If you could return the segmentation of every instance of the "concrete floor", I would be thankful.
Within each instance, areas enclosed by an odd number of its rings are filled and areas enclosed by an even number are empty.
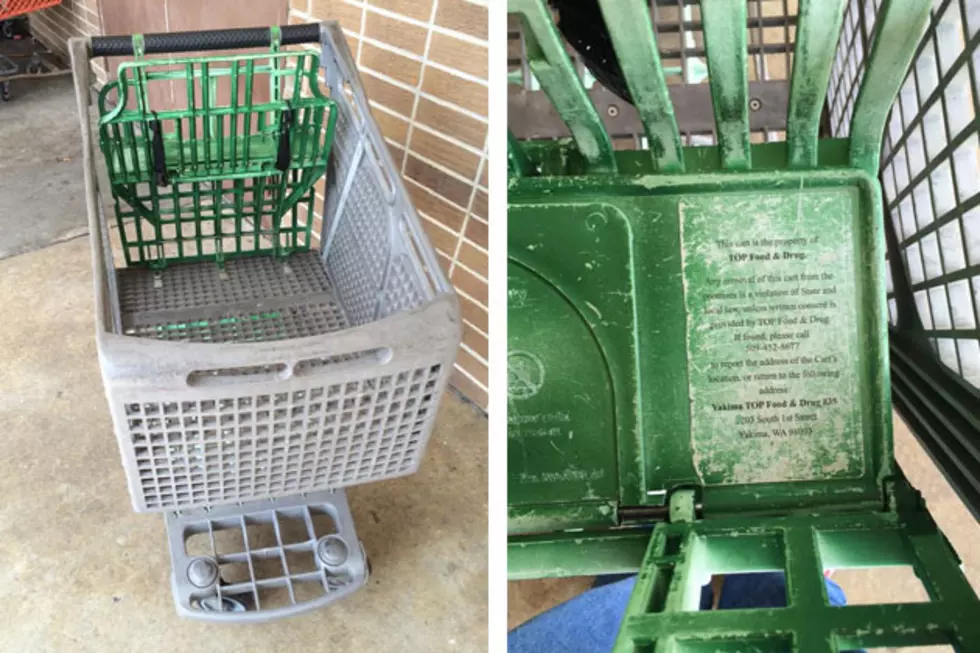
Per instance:
[[[921,491],[933,516],[961,558],[963,569],[976,592],[980,593],[980,524],[974,519],[902,421],[895,416],[894,423],[896,457],[912,484]],[[928,600],[925,591],[910,569],[900,568],[840,570],[832,576],[844,589],[851,604],[884,603]],[[508,627],[512,629],[536,615],[589,589],[593,578],[578,578],[534,580],[508,583]],[[917,653],[951,653],[950,647],[922,647],[913,649]],[[904,653],[911,649],[873,649],[877,653]]]
[[[0,652],[98,652],[131,650],[282,651],[485,651],[487,638],[487,422],[485,416],[450,392],[445,398],[420,472],[410,477],[350,489],[348,495],[358,532],[374,567],[368,586],[344,601],[305,615],[262,625],[214,626],[177,618],[169,586],[169,556],[162,516],[133,513],[100,379],[93,333],[93,296],[88,238],[76,236],[84,230],[76,121],[71,98],[59,79],[41,84],[17,84],[13,103],[0,106],[0,191],[0,259],[0,303],[8,316],[0,322],[0,430],[4,442],[0,473]]]
[[[22,80],[11,82],[12,96],[9,102],[0,104],[0,258],[25,252],[85,233],[86,225],[83,197],[78,191],[81,186],[81,145],[71,77],[62,77],[42,81]]]

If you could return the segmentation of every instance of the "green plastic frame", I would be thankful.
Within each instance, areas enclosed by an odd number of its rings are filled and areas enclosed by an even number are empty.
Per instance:
[[[738,518],[658,525],[648,547],[613,653],[717,651],[770,651],[774,653],[834,653],[870,647],[949,645],[962,652],[980,650],[980,625],[976,619],[980,603],[959,567],[958,558],[914,494],[906,495],[896,511],[854,515],[799,516],[771,518],[761,525],[758,520]],[[823,571],[853,567],[893,567],[910,566],[926,590],[929,601],[837,607],[829,605]],[[709,575],[781,571],[786,574],[786,608],[697,611],[701,585]]]
[[[641,571],[615,650],[619,653],[720,650],[837,652],[851,647],[947,643],[965,651],[980,647],[979,602],[958,568],[955,555],[893,460],[885,282],[885,241],[878,167],[883,127],[929,15],[929,0],[885,0],[847,139],[818,140],[818,129],[846,1],[800,1],[785,143],[750,143],[745,4],[723,0],[700,2],[719,144],[710,147],[682,148],[645,1],[599,0],[615,51],[648,137],[649,150],[616,151],[571,64],[543,0],[509,0],[509,10],[522,18],[529,67],[569,128],[572,139],[552,142],[509,142],[509,571],[511,579]],[[793,212],[779,204],[776,229],[791,222],[843,235],[854,256],[836,270],[855,302],[853,330],[839,336],[861,344],[852,352],[857,382],[862,473],[791,478],[771,483],[720,478],[706,483],[692,444],[691,354],[685,344],[692,334],[684,302],[694,275],[680,243],[698,243],[690,208],[703,213],[711,197],[717,200],[710,210],[737,235],[747,229],[739,214],[754,201],[799,202]],[[788,583],[787,609],[691,613],[688,590],[705,574],[778,569],[751,554],[753,541],[765,533],[765,547],[781,552]],[[821,569],[888,565],[909,563],[929,591],[931,604],[837,608],[827,605]],[[541,388],[554,378],[565,389],[546,401]],[[713,555],[698,544],[705,537],[723,542]],[[687,543],[665,554],[667,538]]]
[[[319,53],[305,50],[281,52],[275,47],[269,52],[191,58],[137,59],[119,65],[117,78],[104,86],[98,97],[100,144],[107,167],[126,264],[161,268],[170,263],[209,260],[220,262],[229,257],[271,254],[279,256],[310,249],[315,184],[325,174],[336,118],[335,103],[319,91]],[[176,97],[186,96],[184,108],[153,109],[156,94],[169,90]],[[258,99],[260,81],[268,82],[268,98]],[[282,161],[282,138],[288,138],[288,161]],[[164,153],[162,166],[155,147]]]

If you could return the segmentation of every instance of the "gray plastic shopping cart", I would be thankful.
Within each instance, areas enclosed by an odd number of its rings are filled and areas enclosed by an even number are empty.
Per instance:
[[[85,185],[94,265],[98,351],[106,392],[135,510],[165,513],[171,553],[173,591],[179,614],[212,620],[252,621],[294,614],[330,603],[366,583],[367,557],[356,535],[343,487],[411,474],[419,467],[460,338],[457,299],[440,269],[370,111],[342,32],[335,23],[285,27],[76,39],[70,45],[83,136]],[[90,57],[129,56],[98,95],[98,128],[90,128]],[[95,145],[104,159],[113,204],[111,212],[100,201]],[[176,53],[219,51],[233,54],[181,56]],[[313,213],[322,192],[322,224]]]

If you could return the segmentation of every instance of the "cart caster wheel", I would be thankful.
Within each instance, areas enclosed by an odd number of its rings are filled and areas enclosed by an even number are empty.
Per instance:
[[[220,602],[217,596],[217,594],[198,600],[198,607],[205,612],[246,612],[247,608],[244,602],[234,598],[226,596],[221,597]]]
[[[43,64],[42,57],[36,51],[31,57],[26,67],[27,73],[32,75],[41,73],[43,69]]]
[[[0,82],[0,101],[6,102],[10,100],[10,86],[9,82]]]

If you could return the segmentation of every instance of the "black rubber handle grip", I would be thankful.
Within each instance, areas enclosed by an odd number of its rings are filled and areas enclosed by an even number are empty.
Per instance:
[[[250,28],[148,34],[144,35],[145,54],[164,53],[192,52],[212,50],[227,50],[269,46],[271,42],[270,27]],[[91,42],[92,57],[130,56],[134,54],[133,49],[132,36],[116,36],[92,37]],[[280,26],[281,45],[320,42],[320,23]]]

